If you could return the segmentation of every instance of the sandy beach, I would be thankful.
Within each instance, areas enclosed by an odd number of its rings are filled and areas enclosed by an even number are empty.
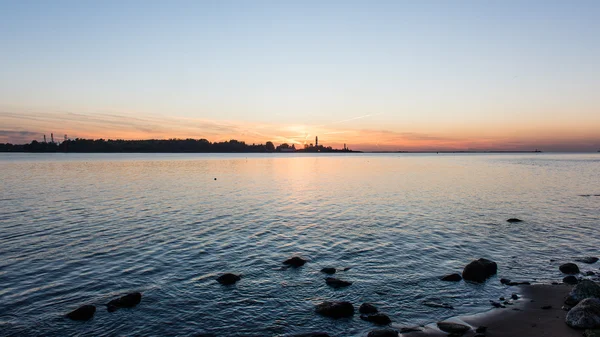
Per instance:
[[[559,285],[540,285],[520,286],[515,290],[522,297],[513,305],[480,314],[471,316],[453,318],[448,321],[469,325],[474,329],[462,336],[469,337],[477,335],[475,329],[482,326],[487,327],[485,337],[514,337],[518,336],[539,337],[582,337],[583,331],[570,328],[565,322],[566,311],[562,309],[564,299],[571,290],[572,286],[561,284]],[[415,337],[427,337],[448,336],[448,334],[440,331],[429,325],[424,331],[405,333],[400,336]]]

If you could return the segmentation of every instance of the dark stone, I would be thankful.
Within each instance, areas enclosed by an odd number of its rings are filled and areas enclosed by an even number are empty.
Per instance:
[[[504,297],[500,297],[499,300],[501,301],[505,301],[505,298]]]
[[[454,309],[454,307],[453,306],[446,303],[438,303],[430,301],[425,301],[424,300],[423,305],[430,307],[439,308]]]
[[[491,305],[496,308],[505,308],[505,306],[500,303],[490,300]]]
[[[567,313],[566,318],[566,324],[574,328],[585,329],[589,329],[600,328],[600,299],[596,298],[586,298],[580,302]]]
[[[541,309],[546,310],[552,309],[552,306],[550,305],[545,305],[547,306],[542,306]]]
[[[391,329],[377,329],[372,331],[367,334],[367,337],[398,337],[399,335],[398,331]]]
[[[580,271],[577,265],[573,263],[566,263],[559,266],[559,269],[562,273],[567,274],[576,274],[580,272]]]
[[[298,267],[303,266],[306,262],[306,260],[300,257],[296,256],[293,257],[288,259],[283,262],[283,264],[288,265],[294,267]]]
[[[487,331],[487,327],[485,326],[481,326],[477,328],[476,328],[475,332],[478,333],[485,333]]]
[[[520,299],[519,298],[518,294],[514,293],[511,295],[511,298],[514,300]]]
[[[470,327],[462,324],[452,322],[448,322],[444,321],[442,322],[438,322],[437,325],[440,330],[448,333],[452,333],[461,335],[466,333],[466,332],[470,331]]]
[[[400,329],[400,333],[404,333],[419,332],[424,330],[420,327],[403,327]]]
[[[331,277],[328,277],[324,280],[326,280],[326,284],[334,288],[338,288],[345,287],[352,285],[352,282],[350,282],[346,281]]]
[[[107,305],[107,309],[109,312],[113,312],[120,308],[130,308],[134,307],[141,302],[142,295],[138,292],[133,292],[135,293],[130,293],[125,295],[121,297],[110,301]]]
[[[71,319],[74,320],[82,321],[91,319],[94,315],[97,308],[93,305],[84,305],[67,314],[66,316]]]
[[[482,283],[490,277],[497,273],[497,265],[495,262],[482,258],[473,261],[466,266],[463,271],[462,276],[466,281],[470,281],[480,283]]]
[[[349,270],[352,268],[350,267],[345,267],[343,270],[344,272]]]
[[[597,262],[599,259],[596,257],[584,257],[576,259],[576,261],[588,264],[592,264]]]
[[[523,220],[516,218],[510,218],[506,220],[507,222],[512,223],[516,223],[523,222]]]
[[[336,273],[336,269],[335,268],[331,268],[327,267],[322,269],[321,268],[321,272],[328,274],[334,274]]]
[[[512,281],[507,284],[507,285],[511,286],[526,285],[530,285],[531,283],[527,281],[521,282],[512,282]]]
[[[326,301],[316,306],[316,313],[324,316],[329,317],[336,319],[345,317],[349,317],[353,316],[354,312],[354,308],[352,304],[346,301],[332,302]]]
[[[585,274],[585,276],[594,276],[595,274],[595,272],[591,271],[586,271]]]
[[[306,333],[290,335],[286,335],[286,337],[329,337],[331,336],[326,333],[322,332],[314,332],[310,333]]]
[[[511,281],[510,279],[502,278],[500,279],[500,283],[506,285],[512,282]]]
[[[572,275],[567,275],[569,276],[564,277],[562,281],[563,281],[563,283],[574,285],[578,283],[579,281],[576,276]]]
[[[452,273],[454,274],[449,274],[442,277],[441,276],[441,281],[456,282],[463,280],[461,275],[457,273]]]
[[[391,319],[386,315],[382,313],[376,313],[374,314],[370,314],[366,315],[364,314],[360,316],[361,319],[367,321],[380,325],[387,325],[391,323]]]
[[[378,311],[378,309],[373,305],[369,303],[363,303],[359,308],[359,312],[362,314],[370,314],[377,313]]]
[[[223,285],[230,285],[234,284],[241,279],[241,276],[230,273],[226,273],[224,274],[223,274],[216,279],[217,281],[218,282]]]
[[[572,306],[587,298],[600,298],[600,285],[591,280],[583,279],[576,285],[573,288],[564,303]]]

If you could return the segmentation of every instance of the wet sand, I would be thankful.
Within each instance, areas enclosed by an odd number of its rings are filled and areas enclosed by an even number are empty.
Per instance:
[[[584,330],[576,330],[567,326],[565,322],[566,311],[562,309],[564,299],[571,290],[573,286],[562,285],[540,285],[522,286],[514,290],[523,297],[514,304],[504,309],[497,309],[478,315],[454,318],[448,321],[471,325],[474,329],[481,326],[487,327],[486,337],[514,337],[518,336],[539,337],[581,337]],[[422,332],[405,333],[401,336],[410,337],[439,337],[449,335],[429,326]],[[473,330],[462,336],[471,337],[477,335]],[[551,306],[550,310],[541,308],[546,306]]]

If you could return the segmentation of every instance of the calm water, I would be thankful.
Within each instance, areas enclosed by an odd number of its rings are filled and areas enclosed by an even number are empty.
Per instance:
[[[312,307],[323,300],[342,299],[355,303],[373,302],[399,326],[428,323],[442,318],[489,309],[489,300],[514,290],[500,285],[496,277],[483,286],[437,281],[439,275],[458,271],[473,258],[486,257],[499,262],[499,276],[520,280],[559,280],[558,264],[581,255],[599,255],[600,195],[600,164],[600,154],[436,155],[304,155],[2,154],[0,158],[0,335],[37,336],[101,335],[122,336],[167,336],[212,333],[218,336],[271,336],[319,330],[338,336],[362,336],[374,326],[357,318],[335,321],[315,315]],[[144,296],[139,307],[108,313],[102,304],[127,291],[142,291]],[[326,266],[352,268],[336,275],[355,284],[339,291],[327,287],[319,270]],[[93,320],[81,323],[63,319],[65,313],[88,302],[99,307]],[[213,280],[222,272],[242,273],[244,278],[233,287],[223,287]],[[296,253],[311,260],[298,270],[281,270],[281,262]],[[421,305],[425,299],[452,304],[456,309],[435,309]],[[526,220],[513,225],[504,221],[512,216]],[[598,270],[598,264],[583,269]]]

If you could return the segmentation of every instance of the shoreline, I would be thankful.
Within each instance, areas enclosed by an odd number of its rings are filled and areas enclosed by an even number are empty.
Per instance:
[[[470,325],[472,330],[461,336],[466,337],[482,336],[489,337],[514,337],[518,336],[539,337],[581,337],[584,330],[573,329],[565,323],[566,311],[562,309],[564,299],[574,286],[563,284],[552,285],[546,284],[535,284],[533,285],[521,285],[517,287],[520,298],[511,305],[504,308],[495,308],[485,312],[472,315],[452,317],[444,321]],[[399,336],[406,337],[442,337],[450,335],[437,329],[436,323],[432,323],[422,327],[422,331],[400,333]],[[488,328],[484,334],[478,335],[475,330],[482,326]]]

